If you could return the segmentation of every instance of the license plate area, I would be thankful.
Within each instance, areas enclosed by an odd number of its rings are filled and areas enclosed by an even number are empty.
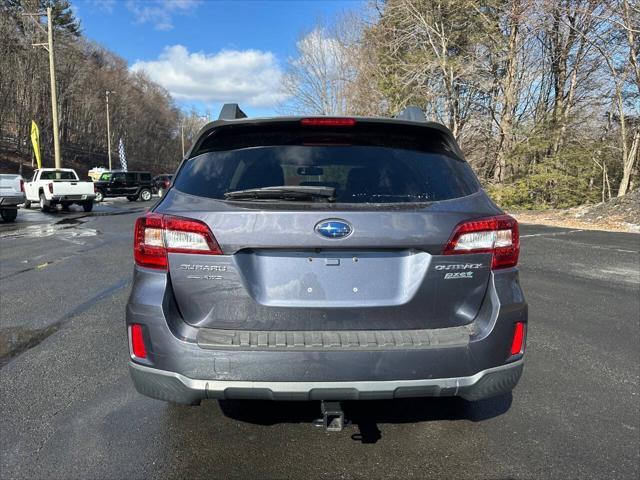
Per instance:
[[[353,251],[331,250],[296,251],[278,250],[256,250],[236,254],[238,269],[244,278],[244,282],[252,297],[260,304],[272,306],[344,307],[365,306],[387,306],[405,304],[412,298],[425,276],[431,256],[427,253],[409,250],[379,250]]]

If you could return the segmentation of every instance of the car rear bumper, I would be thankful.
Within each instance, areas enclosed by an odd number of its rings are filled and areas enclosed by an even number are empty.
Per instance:
[[[351,332],[326,332],[325,336],[312,332],[252,332],[213,331],[188,325],[180,319],[180,314],[167,286],[168,277],[161,273],[135,271],[137,275],[145,275],[144,281],[135,281],[127,307],[127,324],[141,324],[146,351],[145,360],[132,356],[131,375],[138,391],[152,397],[182,403],[193,403],[205,398],[328,399],[336,400],[422,396],[461,396],[468,399],[486,398],[510,391],[521,377],[523,354],[509,355],[516,323],[527,323],[527,306],[520,288],[516,271],[505,271],[493,276],[482,305],[474,321],[465,326],[414,332],[391,331],[367,332],[375,334],[377,340]]]
[[[95,198],[95,194],[87,194],[85,195],[53,195],[50,201],[57,202],[61,202],[65,201],[74,202],[78,202],[93,201]]]
[[[184,404],[195,404],[204,399],[246,399],[269,400],[367,400],[417,397],[459,396],[468,400],[477,400],[497,396],[511,391],[517,385],[523,370],[523,359],[515,362],[484,370],[470,376],[461,377],[403,380],[326,382],[302,381],[298,382],[244,381],[205,379],[192,379],[177,373],[149,367],[130,362],[129,367],[134,384],[140,393],[153,398]]]
[[[0,196],[0,207],[5,208],[14,208],[25,201],[24,193],[20,195],[4,196]]]

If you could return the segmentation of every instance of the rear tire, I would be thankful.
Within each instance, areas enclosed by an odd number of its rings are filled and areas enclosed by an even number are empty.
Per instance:
[[[143,201],[150,201],[152,197],[152,194],[150,190],[148,189],[142,189],[139,194],[140,199]]]
[[[93,201],[85,203],[82,205],[84,212],[91,212],[93,208]]]
[[[40,208],[42,212],[49,212],[51,207],[50,202],[46,200],[46,198],[42,192],[40,195]]]
[[[68,212],[70,208],[70,204],[66,203],[63,203],[62,206],[62,210],[66,212]]]
[[[31,207],[31,202],[29,200],[25,200],[23,208],[24,207],[26,209],[30,209]]]
[[[0,215],[5,222],[14,222],[17,217],[17,212],[18,214],[17,208],[15,209],[4,209],[0,211]]]
[[[101,190],[97,190],[95,193],[95,197],[94,201],[99,203],[103,201],[104,199],[104,195],[102,191]]]

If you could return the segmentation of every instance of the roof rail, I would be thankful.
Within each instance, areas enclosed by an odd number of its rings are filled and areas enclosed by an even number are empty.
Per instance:
[[[238,104],[232,103],[224,104],[219,115],[218,120],[232,120],[244,118],[247,118],[247,115],[240,108]]]
[[[425,122],[427,121],[424,113],[419,107],[415,106],[406,106],[400,113],[396,115],[396,119],[409,121],[420,122]]]

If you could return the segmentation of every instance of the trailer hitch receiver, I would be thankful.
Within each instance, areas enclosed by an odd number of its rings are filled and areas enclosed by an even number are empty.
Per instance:
[[[321,401],[321,407],[322,419],[315,420],[314,425],[319,427],[323,427],[326,432],[341,432],[347,423],[345,421],[344,414],[340,402]]]

